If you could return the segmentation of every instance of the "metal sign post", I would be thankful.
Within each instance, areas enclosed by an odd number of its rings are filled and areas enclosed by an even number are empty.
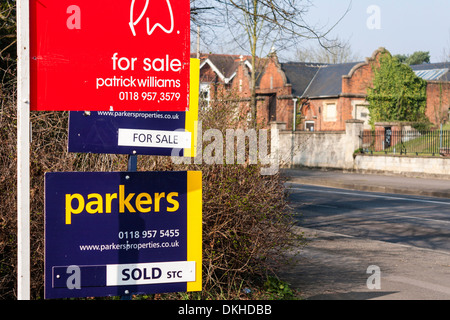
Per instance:
[[[30,300],[30,164],[30,108],[29,104],[30,98],[30,91],[29,76],[30,72],[29,59],[29,0],[17,0],[17,40],[18,70],[17,117],[17,249],[18,265],[17,269],[18,289],[17,298],[20,300]]]

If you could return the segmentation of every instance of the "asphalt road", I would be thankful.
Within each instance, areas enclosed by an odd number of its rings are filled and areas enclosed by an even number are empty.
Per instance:
[[[450,299],[450,199],[382,193],[365,192],[289,183],[291,205],[295,211],[298,224],[298,232],[302,232],[308,240],[307,245],[296,252],[298,263],[295,268],[288,268],[282,274],[283,278],[300,291],[304,299],[347,299],[351,300],[374,299],[399,300],[403,299],[426,300]]]

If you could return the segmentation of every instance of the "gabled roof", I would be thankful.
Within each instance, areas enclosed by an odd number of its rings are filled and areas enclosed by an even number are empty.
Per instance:
[[[342,76],[348,75],[352,68],[356,65],[362,62],[351,62],[353,63],[334,64],[326,65],[319,67],[318,71],[305,91],[302,96],[304,97],[313,98],[322,97],[339,96],[342,91]]]
[[[416,65],[410,65],[411,69],[415,72],[417,76],[427,81],[431,80],[446,81],[450,81],[450,62],[446,62],[442,63],[431,63]]]
[[[286,63],[280,63],[281,69],[285,73],[287,82],[292,85],[292,94],[295,96],[302,96],[319,70],[324,64],[315,63],[295,62],[288,62]]]
[[[237,69],[241,60],[247,62],[248,58],[247,56],[238,55],[218,54],[200,54],[200,70],[204,65],[209,65],[212,69],[219,77],[223,82],[227,83],[233,79],[236,74]]]

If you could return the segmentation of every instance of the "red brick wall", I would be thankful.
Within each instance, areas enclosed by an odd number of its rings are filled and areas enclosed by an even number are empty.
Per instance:
[[[290,130],[292,129],[293,115],[293,107],[294,103],[292,99],[292,86],[286,83],[286,78],[279,65],[276,57],[272,57],[268,62],[262,75],[259,83],[259,87],[257,90],[258,95],[262,99],[259,104],[258,113],[259,113],[258,120],[260,124],[267,124],[269,121],[269,99],[270,95],[275,95],[276,111],[276,121],[287,123],[286,129]]]
[[[377,63],[379,56],[379,50],[371,59],[367,59],[367,61],[356,66],[351,70],[347,76],[343,76],[342,81],[342,94],[364,95],[368,94],[366,89],[372,85],[373,75],[373,69],[374,63]]]
[[[251,82],[250,75],[248,71],[248,67],[243,64],[245,63],[240,63],[236,72],[236,74],[232,81],[231,86],[231,87],[234,91],[239,93],[240,97],[250,97],[251,93]]]
[[[275,58],[271,58],[267,64],[263,74],[260,79],[259,92],[263,93],[266,92],[273,92],[274,89],[282,89],[286,84],[286,79],[277,62]]]
[[[200,71],[200,82],[213,82],[220,81],[220,79],[217,75],[207,63]]]
[[[427,86],[427,102],[426,115],[430,120],[430,121],[436,125],[448,121],[448,115],[450,104],[450,82],[432,81],[428,81]]]
[[[342,75],[342,91],[339,97],[332,97],[324,99],[316,99],[310,100],[310,105],[314,110],[313,114],[318,117],[315,119],[311,119],[306,115],[304,121],[309,120],[315,120],[315,131],[340,131],[345,130],[345,124],[346,120],[354,119],[353,109],[354,107],[352,103],[356,101],[359,103],[364,99],[367,93],[367,88],[372,85],[373,73],[373,65],[379,61],[379,55],[383,50],[379,49],[369,58],[363,63],[358,64],[354,66],[348,75]],[[327,121],[325,115],[326,103],[336,103],[336,116],[334,121]]]
[[[277,99],[277,108],[276,121],[278,121],[286,123],[286,129],[288,130],[292,130],[293,112],[293,108],[294,102],[293,104],[292,98],[287,98],[283,99]]]
[[[315,131],[339,131],[345,129],[345,122],[343,122],[342,113],[342,106],[339,98],[329,98],[327,99],[316,99],[310,100],[309,106],[312,108],[311,116],[306,115],[305,121],[315,121]],[[336,115],[335,120],[327,119],[325,115],[326,111],[326,105],[329,104],[333,104],[333,102],[336,106]]]

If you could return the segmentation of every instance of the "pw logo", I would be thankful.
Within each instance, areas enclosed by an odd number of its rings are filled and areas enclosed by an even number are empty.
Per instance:
[[[165,0],[167,5],[168,11],[169,16],[170,14],[170,27],[166,28],[160,23],[150,22],[150,18],[146,17],[147,34],[150,35],[153,33],[156,28],[160,28],[164,32],[169,34],[173,32],[174,26],[174,19],[171,5],[169,0]],[[135,21],[135,4],[136,0],[132,0],[130,8],[130,20],[129,25],[134,37],[136,34],[135,26],[143,19],[149,8],[149,4],[150,0],[145,0],[145,4],[143,9],[137,19]]]

